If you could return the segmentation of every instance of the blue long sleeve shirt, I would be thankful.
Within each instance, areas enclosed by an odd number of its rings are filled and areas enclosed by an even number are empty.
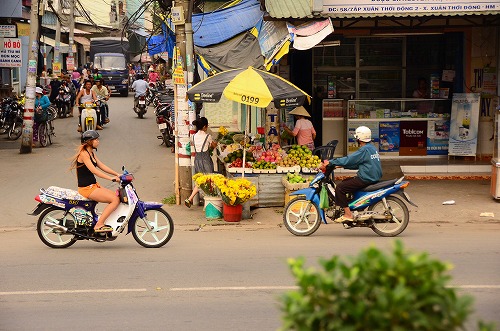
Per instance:
[[[41,106],[43,110],[45,110],[49,107],[51,103],[49,99],[46,95],[43,95],[39,98],[35,98],[35,108],[38,108],[36,107]]]
[[[357,175],[360,179],[367,183],[374,183],[379,181],[382,176],[382,171],[380,157],[376,148],[370,143],[368,143],[360,148],[355,152],[347,156],[341,158],[333,159],[328,162],[332,165],[345,167],[345,169],[358,170]]]

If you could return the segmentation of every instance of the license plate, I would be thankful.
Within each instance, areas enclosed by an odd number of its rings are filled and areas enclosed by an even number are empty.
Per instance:
[[[115,90],[115,86],[109,86],[110,90]]]
[[[159,129],[162,130],[167,128],[167,124],[166,123],[162,123],[158,125]]]
[[[139,100],[139,104],[145,104],[145,100]]]

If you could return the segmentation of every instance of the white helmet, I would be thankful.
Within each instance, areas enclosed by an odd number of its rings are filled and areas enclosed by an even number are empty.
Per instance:
[[[355,138],[363,142],[371,142],[372,138],[371,137],[371,131],[368,127],[364,126],[359,126],[355,131],[354,138]]]

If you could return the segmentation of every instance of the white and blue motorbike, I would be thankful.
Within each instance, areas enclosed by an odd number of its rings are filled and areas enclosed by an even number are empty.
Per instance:
[[[409,211],[405,202],[417,207],[410,199],[408,195],[404,190],[410,183],[402,178],[382,181],[368,186],[354,193],[350,198],[349,208],[353,211],[354,218],[352,222],[346,222],[342,223],[345,229],[357,227],[368,227],[380,236],[389,237],[397,236],[405,230],[409,222]],[[286,205],[283,218],[284,224],[288,231],[297,236],[309,236],[317,230],[322,222],[328,225],[327,218],[334,220],[344,215],[344,209],[335,204],[335,188],[333,167],[329,166],[325,173],[319,172],[311,182],[308,188],[303,189],[292,192],[291,195],[297,196]],[[324,186],[328,192],[329,208],[325,209],[320,209],[320,191]]]
[[[174,229],[173,221],[170,215],[162,208],[162,204],[157,202],[144,202],[139,199],[132,183],[134,176],[124,170],[120,178],[120,187],[116,190],[121,202],[106,220],[105,224],[112,228],[113,232],[94,232],[94,226],[97,222],[98,216],[95,209],[97,202],[86,198],[73,190],[52,186],[46,189],[41,189],[39,194],[35,198],[39,203],[30,215],[36,216],[40,214],[37,224],[37,230],[39,237],[43,243],[52,248],[67,248],[79,240],[90,240],[98,242],[113,241],[126,230],[126,234],[131,232],[135,240],[141,245],[148,248],[155,248],[162,247],[171,239]]]

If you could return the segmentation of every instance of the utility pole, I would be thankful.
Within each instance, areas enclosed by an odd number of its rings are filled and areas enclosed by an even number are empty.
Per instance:
[[[56,26],[55,41],[54,52],[54,56],[53,63],[60,63],[60,48],[61,32],[61,28],[60,19],[58,19],[62,17],[62,2],[61,0],[57,0],[57,9]],[[52,69],[53,71],[54,69],[54,65]]]
[[[176,37],[176,46],[179,50],[180,55],[174,70],[173,79],[175,86],[175,106],[176,132],[175,173],[176,185],[175,189],[177,204],[179,204],[191,195],[192,189],[192,158],[194,151],[191,146],[190,140],[190,136],[193,132],[191,129],[191,123],[195,120],[196,116],[193,108],[187,100],[186,93],[193,80],[193,45],[191,17],[192,16],[193,0],[180,0],[179,2],[184,20],[175,26]]]
[[[32,1],[30,20],[30,29],[28,65],[26,88],[26,98],[25,109],[23,117],[23,126],[20,153],[25,154],[32,152],[33,124],[34,113],[36,80],[37,72],[37,65],[39,46],[38,30],[39,24],[39,15],[38,17],[39,7],[38,0]]]
[[[75,0],[70,0],[69,3],[70,7],[69,18],[69,43],[68,58],[73,61],[73,68],[70,69],[75,71],[75,67],[78,62],[77,61],[77,56],[75,57],[73,52],[74,38],[74,25],[75,27],[74,12]],[[77,51],[75,54],[78,55]]]

